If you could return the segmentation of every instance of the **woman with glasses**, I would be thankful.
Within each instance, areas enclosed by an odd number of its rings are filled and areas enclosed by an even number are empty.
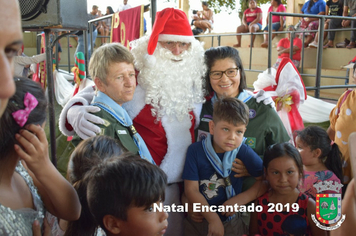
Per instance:
[[[205,60],[208,70],[205,77],[207,93],[213,96],[204,103],[200,117],[200,123],[196,131],[196,137],[198,141],[204,138],[209,131],[208,124],[212,118],[213,110],[213,105],[216,99],[223,97],[234,97],[244,102],[249,108],[249,116],[250,120],[245,133],[246,142],[261,158],[266,148],[271,144],[289,141],[289,137],[282,122],[273,107],[266,105],[262,102],[258,103],[253,95],[246,90],[246,77],[238,51],[232,47],[225,46],[208,49],[205,53]]]

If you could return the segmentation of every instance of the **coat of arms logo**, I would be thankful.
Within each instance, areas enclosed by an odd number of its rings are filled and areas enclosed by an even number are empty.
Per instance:
[[[313,185],[319,193],[316,196],[316,214],[311,214],[312,219],[316,225],[318,227],[324,230],[334,230],[340,227],[344,221],[346,217],[344,214],[341,214],[341,194],[339,194],[340,190],[343,185],[339,183],[331,181],[323,181]],[[332,191],[337,193],[321,193],[325,191]]]

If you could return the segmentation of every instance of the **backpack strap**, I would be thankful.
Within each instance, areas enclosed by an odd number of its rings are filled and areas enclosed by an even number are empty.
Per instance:
[[[352,90],[347,90],[343,98],[340,103],[338,108],[338,112],[337,115],[339,115],[340,111],[340,109],[343,103],[344,103],[350,92],[352,92]]]

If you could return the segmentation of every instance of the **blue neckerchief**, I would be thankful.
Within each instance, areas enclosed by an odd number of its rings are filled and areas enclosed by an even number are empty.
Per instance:
[[[237,98],[238,99],[243,102],[245,103],[250,100],[253,96],[250,94],[245,90],[242,90],[244,91],[240,92]],[[213,107],[215,102],[218,99],[216,94],[214,91],[214,95],[211,99],[211,103]]]
[[[104,110],[114,117],[118,122],[125,127],[127,127],[131,130],[132,127],[134,131],[135,129],[132,122],[132,121],[125,109],[124,109],[118,104],[108,96],[104,93],[103,93],[99,91],[98,90],[97,95],[95,95],[91,104],[97,106]],[[139,154],[141,158],[145,159],[154,164],[156,164],[155,163],[144,141],[140,135],[136,132],[134,132],[132,137],[139,150]]]
[[[225,189],[227,196],[228,199],[236,195],[235,191],[232,185],[231,186],[231,181],[229,176],[231,172],[232,164],[238,153],[242,144],[245,140],[247,138],[244,138],[239,147],[231,151],[227,152],[224,153],[223,159],[222,161],[216,153],[213,147],[212,142],[212,137],[209,133],[208,135],[202,142],[203,149],[205,153],[207,158],[218,174],[222,176],[224,179],[225,185]],[[228,220],[232,219],[233,218],[229,217]]]

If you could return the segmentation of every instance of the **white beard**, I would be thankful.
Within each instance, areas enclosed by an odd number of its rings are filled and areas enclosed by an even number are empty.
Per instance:
[[[203,47],[198,40],[194,40],[188,50],[177,56],[173,55],[170,51],[164,48],[158,43],[154,54],[151,56],[147,54],[148,37],[144,37],[137,40],[132,43],[132,52],[135,58],[135,68],[140,71],[138,78],[138,82],[146,91],[145,103],[152,106],[152,115],[159,120],[164,116],[171,118],[175,118],[181,121],[188,116],[190,111],[192,111],[195,103],[200,103],[204,102],[204,86],[203,77],[206,72],[206,67],[204,61],[204,51]]]

